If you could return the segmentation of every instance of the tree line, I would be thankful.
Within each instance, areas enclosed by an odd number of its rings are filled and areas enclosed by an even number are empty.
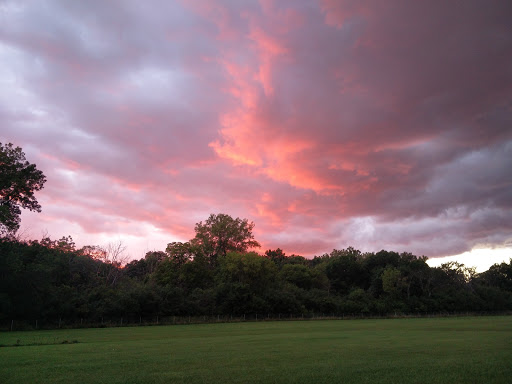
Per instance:
[[[195,226],[195,235],[190,241],[169,243],[165,250],[148,252],[143,258],[125,263],[123,244],[113,243],[106,247],[86,246],[78,249],[70,236],[55,240],[45,237],[41,240],[22,240],[15,235],[19,227],[21,208],[39,211],[40,207],[33,193],[42,189],[46,179],[42,172],[28,162],[20,147],[0,144],[0,323],[15,319],[27,322],[53,320],[57,318],[97,320],[104,317],[193,316],[233,315],[266,313],[279,314],[303,314],[314,313],[380,315],[399,312],[405,313],[481,311],[512,311],[512,262],[493,265],[488,271],[481,273],[455,262],[432,268],[426,263],[427,257],[384,250],[374,253],[363,253],[351,247],[308,259],[297,255],[286,255],[281,249],[267,250],[263,255],[252,251],[261,245],[253,237],[254,223],[224,214],[213,214]]]
[[[88,246],[77,249],[70,236],[54,241],[48,239],[25,241],[4,237],[0,241],[0,322],[18,319],[30,322],[64,318],[68,320],[111,318],[115,317],[248,315],[253,314],[304,314],[313,313],[379,315],[406,313],[481,311],[512,311],[512,263],[495,264],[487,271],[480,273],[459,263],[451,262],[438,267],[429,267],[426,257],[417,257],[413,254],[388,251],[364,253],[351,247],[308,259],[298,255],[286,255],[281,249],[269,250],[261,255],[249,249],[259,244],[252,237],[253,223],[223,214],[209,216],[207,221],[196,224],[196,235],[190,242],[171,242],[164,251],[150,251],[143,258],[122,264],[122,244],[106,247]]]

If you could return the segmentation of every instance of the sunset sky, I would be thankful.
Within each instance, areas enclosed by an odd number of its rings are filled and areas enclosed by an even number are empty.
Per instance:
[[[22,233],[31,238],[72,236],[78,246],[123,241],[131,258],[141,258],[148,250],[164,250],[168,242],[189,240],[194,234],[194,224],[216,212],[255,221],[255,238],[263,245],[259,252],[280,247],[287,253],[311,256],[350,246],[365,251],[407,251],[431,258],[458,255],[481,247],[468,265],[506,260],[512,255],[512,1],[450,1],[263,0],[189,1],[19,1],[1,0],[0,5],[0,142],[21,146],[28,157],[49,179],[37,197],[44,211],[22,214]]]

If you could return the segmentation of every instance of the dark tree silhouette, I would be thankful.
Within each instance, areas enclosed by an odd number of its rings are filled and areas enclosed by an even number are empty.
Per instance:
[[[3,145],[0,142],[0,235],[13,234],[19,229],[20,221],[21,208],[39,212],[41,211],[41,207],[33,193],[42,189],[46,179],[42,171],[38,170],[35,164],[31,164],[25,159],[25,155],[20,147],[14,147],[11,143]]]

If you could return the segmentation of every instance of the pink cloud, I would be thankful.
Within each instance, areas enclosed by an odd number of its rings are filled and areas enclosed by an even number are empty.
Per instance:
[[[422,3],[394,1],[235,1],[217,2],[196,0],[142,7],[135,2],[91,4],[48,2],[47,6],[8,6],[0,31],[0,56],[6,74],[0,74],[0,141],[20,144],[49,178],[40,196],[44,212],[38,216],[27,215],[28,224],[57,230],[71,228],[76,236],[89,240],[124,234],[140,247],[155,234],[160,242],[192,238],[194,224],[214,213],[223,212],[255,221],[257,239],[266,248],[283,248],[287,253],[318,254],[351,245],[365,250],[394,249],[436,256],[465,251],[480,243],[503,244],[510,239],[512,205],[509,191],[512,111],[512,36],[509,25],[510,6],[505,3]]]
[[[320,5],[325,15],[325,23],[334,27],[340,28],[348,21],[356,17],[368,16],[368,5],[362,2],[355,0],[320,0]],[[379,3],[374,1],[372,5],[376,5]]]

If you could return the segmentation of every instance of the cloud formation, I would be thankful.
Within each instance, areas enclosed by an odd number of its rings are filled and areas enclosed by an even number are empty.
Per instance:
[[[67,235],[71,229],[77,242],[92,242],[115,236],[130,237],[134,247],[164,247],[167,242],[192,238],[194,223],[220,212],[254,220],[256,237],[266,249],[280,247],[289,253],[312,255],[351,245],[362,250],[392,249],[435,257],[465,252],[476,246],[504,246],[512,242],[512,54],[511,5],[500,1],[444,2],[298,0],[142,2],[40,2],[28,1],[4,1],[0,7],[0,141],[19,144],[49,179],[39,198],[44,213],[24,215],[23,224],[32,228],[47,228],[54,236]],[[142,248],[131,256],[141,258]]]

